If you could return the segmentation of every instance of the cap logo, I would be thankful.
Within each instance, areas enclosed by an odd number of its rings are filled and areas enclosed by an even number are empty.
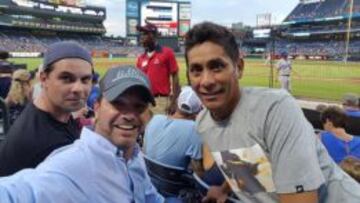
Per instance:
[[[148,84],[148,83],[144,76],[140,75],[138,71],[132,68],[126,70],[125,71],[120,69],[117,73],[115,77],[112,80],[112,82],[115,82],[122,79],[136,79],[140,80],[146,84],[147,86]]]

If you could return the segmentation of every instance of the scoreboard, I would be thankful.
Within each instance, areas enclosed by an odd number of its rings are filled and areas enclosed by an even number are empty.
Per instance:
[[[172,0],[174,1],[164,0],[150,0],[146,1],[142,0],[126,0],[126,18],[127,26],[126,32],[128,37],[136,38],[138,35],[136,28],[137,25],[145,25],[146,21],[150,22],[156,25],[161,36],[166,37],[183,37],[190,28],[191,18],[191,5],[189,1],[180,1]]]

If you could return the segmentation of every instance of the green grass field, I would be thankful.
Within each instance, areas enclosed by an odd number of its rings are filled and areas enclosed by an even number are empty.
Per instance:
[[[293,62],[294,71],[298,74],[293,74],[292,79],[292,86],[293,94],[297,97],[305,98],[313,100],[336,101],[340,100],[343,94],[350,92],[360,94],[360,63],[352,63],[344,64],[343,62],[323,61],[304,61],[298,60]],[[240,84],[244,86],[269,86],[270,67],[265,65],[263,60],[257,59],[245,59],[245,70],[243,78],[240,80]],[[102,76],[107,68],[122,64],[127,64],[131,65],[135,64],[135,58],[115,58],[111,60],[105,58],[95,58],[95,68]],[[35,68],[41,63],[41,59],[37,58],[32,58],[30,59],[12,59],[11,61],[18,63],[26,63],[29,69],[31,70]],[[182,85],[186,84],[187,80],[185,74],[186,68],[184,58],[178,58],[178,62],[180,67],[180,80]],[[279,83],[274,82],[274,87],[279,87]]]

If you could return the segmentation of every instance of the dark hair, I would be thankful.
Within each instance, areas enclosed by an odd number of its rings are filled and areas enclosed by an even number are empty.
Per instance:
[[[47,74],[48,74],[54,70],[54,63],[53,63],[51,64],[50,64],[47,66],[43,68],[43,72]]]
[[[335,127],[339,128],[337,127],[345,128],[347,121],[348,118],[346,114],[343,109],[337,106],[329,106],[321,113],[320,118],[320,119],[323,124],[326,123],[327,118],[330,122],[332,122],[334,126]]]
[[[187,53],[195,46],[201,44],[208,41],[212,42],[222,47],[226,53],[234,63],[237,63],[240,57],[239,51],[239,47],[232,32],[226,28],[222,26],[209,22],[204,22],[194,26],[186,35],[185,40],[185,56],[187,66],[188,64],[188,58]]]

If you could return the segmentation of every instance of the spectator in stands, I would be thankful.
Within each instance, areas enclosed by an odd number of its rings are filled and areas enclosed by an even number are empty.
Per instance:
[[[100,77],[99,73],[95,72],[94,73],[92,77],[92,88],[90,92],[89,96],[87,100],[87,107],[91,110],[93,110],[93,106],[100,94],[100,90],[98,82]]]
[[[155,115],[150,121],[145,129],[144,150],[145,154],[151,158],[165,164],[187,169],[191,160],[191,165],[194,171],[195,171],[202,175],[202,144],[199,136],[196,131],[194,120],[197,114],[201,109],[201,102],[191,87],[186,86],[182,90],[178,98],[177,104],[178,104],[177,108],[174,114],[170,116],[162,115]]]
[[[355,136],[348,134],[345,130],[346,123],[348,118],[345,112],[340,107],[334,106],[330,106],[324,110],[321,114],[321,121],[323,125],[325,132],[320,134],[322,142],[327,149],[330,155],[338,165],[346,156],[354,156],[360,159],[360,137]]]
[[[286,90],[289,92],[291,92],[290,76],[292,71],[292,66],[290,60],[288,60],[288,56],[286,52],[284,52],[281,54],[281,58],[277,65],[277,69],[278,79],[281,85],[281,88]]]
[[[176,100],[180,90],[178,75],[178,67],[174,53],[170,48],[164,46],[160,46],[157,41],[158,33],[157,27],[153,24],[148,22],[143,26],[138,26],[137,29],[140,33],[140,40],[142,45],[145,49],[145,52],[138,57],[137,62],[137,67],[141,69],[149,78],[151,82],[152,92],[156,99],[156,107],[152,109],[155,113],[166,113],[171,114],[175,112],[176,106]],[[166,107],[164,111],[164,106]]]
[[[35,76],[35,82],[32,89],[32,100],[34,100],[40,95],[42,87],[41,86],[40,75],[43,70],[43,64],[40,64],[37,69]]]
[[[13,124],[16,119],[18,118],[28,102],[31,101],[31,75],[29,71],[23,69],[19,69],[14,72],[12,76],[12,80],[10,90],[5,100],[5,102],[9,108],[10,118],[10,124]]]
[[[360,162],[358,158],[351,156],[347,156],[346,158],[341,161],[339,165],[340,165],[341,168],[352,177],[359,183],[360,183]]]
[[[240,88],[238,80],[242,77],[243,68],[239,59],[239,48],[233,34],[224,27],[209,22],[205,22],[194,26],[187,34],[185,40],[187,71],[189,82],[201,100],[206,109],[197,116],[197,129],[203,140],[209,147],[217,164],[221,166],[219,154],[224,151],[240,154],[240,158],[252,163],[261,163],[263,167],[261,171],[269,171],[256,178],[265,186],[267,192],[247,193],[241,190],[233,190],[241,200],[248,202],[293,202],[357,202],[360,197],[360,185],[336,166],[329,156],[324,147],[314,134],[314,130],[307,121],[293,97],[287,91],[262,88]],[[224,202],[230,188],[236,188],[235,182],[228,182],[219,187],[211,187],[204,201],[213,200]],[[321,188],[324,193],[318,193]],[[259,157],[255,160],[251,157]],[[227,180],[232,178],[227,176]]]
[[[10,89],[11,83],[11,72],[13,72],[9,70],[11,64],[7,61],[8,56],[9,58],[9,54],[7,51],[1,50],[0,51],[0,98],[1,96],[4,100],[6,98],[8,93]]]
[[[349,94],[345,94],[343,98],[343,107],[346,112],[347,115],[349,116],[360,117],[359,99],[359,96],[355,94],[351,93],[347,93]]]
[[[151,94],[149,81],[142,72],[133,67],[117,67],[109,70],[100,83],[101,94],[94,106],[96,117],[95,129],[83,128],[80,139],[72,144],[55,151],[42,163],[35,169],[26,169],[6,178],[0,179],[0,203],[22,202],[43,203],[65,202],[82,203],[96,202],[111,203],[125,202],[154,203],[164,202],[163,198],[157,192],[152,184],[148,175],[140,148],[136,144],[136,137],[143,123],[139,116],[147,109],[148,103],[154,103],[154,99]]]
[[[34,168],[50,154],[54,150],[62,146],[70,144],[79,138],[80,129],[72,117],[70,113],[76,111],[84,106],[91,88],[92,66],[92,59],[90,53],[75,42],[60,42],[52,45],[44,55],[44,68],[40,75],[42,90],[40,95],[33,103],[29,103],[20,116],[10,128],[7,137],[0,147],[0,176],[10,175],[24,168]]]

